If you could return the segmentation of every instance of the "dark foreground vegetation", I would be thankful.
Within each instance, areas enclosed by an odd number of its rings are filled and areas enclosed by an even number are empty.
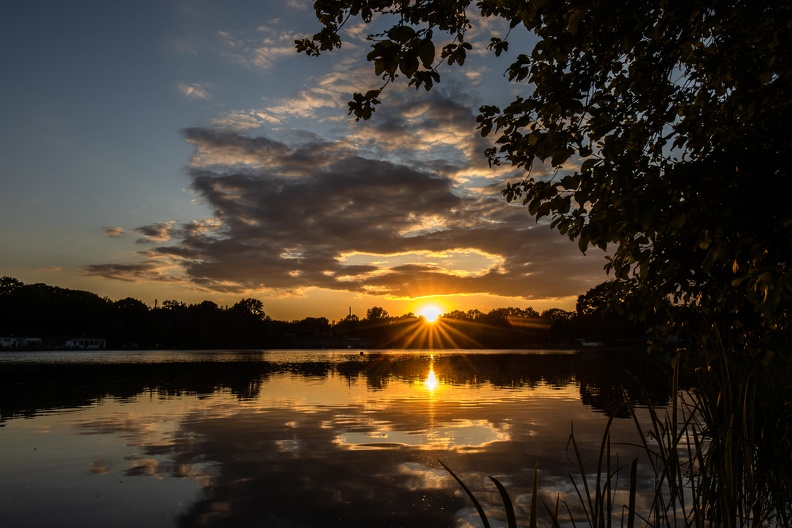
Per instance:
[[[359,120],[375,119],[385,91],[407,86],[435,90],[450,68],[465,68],[468,55],[489,51],[510,61],[504,73],[513,100],[489,101],[478,109],[477,130],[493,141],[484,153],[490,164],[514,167],[512,179],[502,191],[506,200],[521,202],[534,220],[550,219],[550,226],[577,242],[581,251],[596,247],[611,250],[605,269],[615,277],[613,303],[645,320],[660,316],[669,335],[685,335],[685,341],[669,347],[684,368],[698,377],[688,414],[676,413],[655,422],[655,444],[647,444],[647,452],[658,471],[658,494],[650,512],[638,511],[633,499],[623,505],[624,523],[669,526],[790,526],[792,522],[792,211],[786,202],[790,178],[792,103],[792,5],[788,2],[729,0],[617,2],[607,1],[479,0],[409,2],[340,0],[314,2],[318,32],[295,42],[297,51],[315,57],[341,47],[348,23],[367,31],[372,77],[349,101],[349,113]],[[611,526],[611,471],[604,464],[596,476],[596,489],[584,491],[589,526]]]
[[[605,309],[612,289],[610,283],[601,284],[579,297],[575,313],[555,308],[540,313],[530,308],[499,308],[486,313],[477,310],[449,312],[433,325],[411,313],[395,317],[376,305],[361,318],[353,313],[335,322],[323,317],[313,317],[292,321],[273,320],[267,315],[260,300],[245,297],[232,306],[221,307],[210,301],[190,305],[174,300],[167,300],[152,307],[137,299],[129,298],[114,301],[86,291],[73,290],[42,284],[25,284],[13,278],[3,276],[0,280],[0,336],[41,337],[45,346],[49,340],[78,336],[105,339],[108,348],[232,349],[275,348],[510,348],[573,346],[583,340],[615,346],[633,346],[644,342],[648,323],[632,323],[626,315]]]

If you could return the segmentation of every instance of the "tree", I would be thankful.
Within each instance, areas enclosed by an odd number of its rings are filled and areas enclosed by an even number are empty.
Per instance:
[[[508,21],[509,35],[492,35],[488,47],[496,56],[509,52],[510,33],[524,27],[536,37],[534,48],[521,50],[507,70],[508,79],[526,87],[508,106],[482,105],[477,124],[483,136],[494,136],[495,146],[485,152],[491,164],[509,163],[526,170],[524,179],[507,185],[503,193],[508,201],[521,200],[537,220],[549,216],[553,227],[577,242],[581,251],[594,247],[613,249],[605,267],[620,282],[661,306],[668,299],[688,306],[703,322],[739,332],[744,340],[761,340],[777,331],[788,332],[792,291],[792,209],[785,203],[792,139],[787,129],[792,119],[792,3],[738,0],[674,2],[659,0],[614,3],[594,0],[479,0],[474,6],[479,15]],[[429,89],[440,80],[441,66],[462,66],[473,45],[466,40],[474,10],[470,0],[405,2],[398,1],[326,0],[313,4],[322,31],[296,42],[297,50],[314,56],[341,46],[340,30],[352,16],[371,23],[374,14],[394,14],[392,27],[370,35],[371,50],[367,57],[384,84],[366,92],[356,93],[348,106],[357,119],[370,119],[382,90],[401,75],[414,87]],[[541,163],[552,168],[550,177],[536,169]]]
[[[293,330],[308,331],[320,333],[329,333],[331,329],[330,321],[324,317],[307,317],[298,321],[292,321],[289,327]]]
[[[148,307],[141,301],[135,298],[127,297],[116,301],[112,304],[116,310],[128,313],[143,314],[148,312]]]
[[[367,310],[365,320],[370,321],[386,320],[389,316],[388,312],[383,308],[378,306],[373,306]]]
[[[630,306],[624,304],[629,302],[624,294],[623,290],[616,281],[611,280],[599,284],[578,297],[576,303],[576,311],[578,316],[596,316],[600,317],[610,309],[608,308],[617,307],[622,311],[625,309],[629,310]]]
[[[572,320],[575,314],[574,312],[570,312],[559,308],[553,308],[545,310],[541,314],[541,318],[556,321],[568,321]]]
[[[640,318],[632,317],[634,313],[647,313],[640,298],[617,281],[609,280],[595,286],[577,298],[575,324],[576,330],[582,337],[610,342],[626,338],[645,338],[646,330],[642,324],[638,324]]]
[[[453,310],[440,315],[441,319],[451,320],[455,320],[464,321],[469,320],[468,315],[464,312],[460,310]]]
[[[270,318],[265,314],[262,301],[252,298],[244,298],[232,306],[231,311],[232,311],[246,317],[250,317],[259,320],[267,320]]]
[[[0,278],[0,295],[8,294],[21,287],[24,286],[24,283],[12,277],[4,276]]]
[[[185,302],[174,300],[169,299],[162,302],[161,306],[163,310],[178,311],[183,310],[187,308],[187,306]]]

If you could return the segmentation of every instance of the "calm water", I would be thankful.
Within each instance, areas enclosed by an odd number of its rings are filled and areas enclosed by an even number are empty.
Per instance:
[[[639,377],[656,405],[666,405],[670,395],[663,364],[647,362],[642,354],[559,351],[494,351],[390,352],[309,351],[103,352],[0,352],[0,527],[80,526],[85,527],[261,526],[274,527],[434,527],[478,526],[474,507],[437,460],[454,469],[486,506],[498,507],[501,501],[487,475],[495,476],[509,488],[521,518],[526,520],[534,465],[538,463],[542,496],[554,504],[557,493],[576,503],[568,473],[578,473],[566,449],[571,427],[592,472],[608,414],[615,411],[623,383],[638,406],[646,403],[624,374],[625,368]],[[615,422],[614,441],[635,441],[634,425],[622,408]],[[636,456],[629,446],[615,446],[624,465]]]

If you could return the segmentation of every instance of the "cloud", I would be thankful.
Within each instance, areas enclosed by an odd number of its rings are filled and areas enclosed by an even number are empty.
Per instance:
[[[508,166],[490,168],[483,153],[486,148],[493,146],[493,138],[483,138],[475,131],[476,115],[474,109],[481,105],[479,96],[471,91],[470,82],[460,75],[447,75],[442,83],[428,93],[422,90],[401,90],[396,86],[384,91],[374,117],[370,120],[357,122],[345,116],[348,102],[354,92],[372,86],[371,65],[367,63],[362,65],[352,65],[341,70],[311,78],[304,89],[287,98],[283,98],[253,112],[260,124],[278,124],[280,131],[287,127],[337,124],[332,130],[323,132],[326,139],[334,138],[339,144],[358,151],[361,155],[374,159],[385,159],[431,171],[439,171],[462,184],[483,184],[487,181],[522,178],[520,171]]]
[[[250,36],[222,31],[218,32],[223,48],[232,61],[241,64],[260,70],[267,71],[271,70],[277,61],[285,57],[295,57],[294,42],[298,35],[288,31],[284,31],[278,27],[278,20],[271,20],[269,25],[260,26],[256,29],[257,33],[255,36]]]
[[[268,290],[295,291],[311,287],[405,298],[436,294],[488,294],[533,299],[578,295],[601,280],[602,259],[580,255],[575,245],[544,224],[536,224],[523,207],[508,205],[495,190],[473,193],[462,190],[452,176],[460,167],[449,161],[435,164],[431,171],[402,163],[368,158],[345,142],[324,140],[307,135],[302,142],[277,141],[266,137],[252,137],[228,130],[193,128],[183,132],[196,149],[189,172],[194,192],[215,212],[211,220],[175,226],[173,222],[152,224],[134,229],[149,241],[172,242],[149,249],[150,256],[177,264],[186,279],[209,290],[224,291]],[[162,271],[155,264],[136,266],[93,265],[88,272],[121,279],[152,273],[162,278]],[[409,125],[382,123],[383,142],[407,132]],[[423,116],[419,127],[432,117]]]
[[[162,222],[136,228],[133,230],[144,236],[136,242],[141,243],[164,242],[171,239],[174,222]]]
[[[254,111],[232,111],[213,119],[213,124],[219,128],[232,130],[241,132],[242,131],[254,129],[261,127],[264,123],[277,124],[279,120],[270,116],[261,114]]]
[[[128,282],[145,282],[153,280],[170,281],[176,280],[175,278],[163,273],[163,266],[159,263],[155,261],[148,261],[137,263],[127,264],[123,263],[111,264],[95,264],[87,266],[81,271],[88,275],[96,276]]]
[[[185,83],[179,83],[178,87],[180,91],[186,98],[191,99],[207,100],[211,98],[211,96],[203,83],[195,83],[191,84]]]
[[[121,227],[117,226],[105,226],[104,228],[105,232],[105,236],[112,238],[117,238],[125,235],[126,234],[125,230]]]
[[[311,8],[311,3],[307,0],[287,0],[286,5],[294,9],[302,11],[306,11]]]
[[[48,266],[44,267],[40,267],[36,269],[36,271],[47,272],[56,272],[61,271],[64,269],[62,267],[58,266]]]

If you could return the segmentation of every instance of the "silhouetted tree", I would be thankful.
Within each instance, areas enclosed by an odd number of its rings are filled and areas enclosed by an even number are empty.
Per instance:
[[[149,308],[140,300],[129,297],[114,302],[111,322],[107,332],[102,335],[108,340],[108,346],[115,347],[122,347],[135,346],[150,347],[154,345],[152,341],[152,321],[150,317]]]
[[[226,326],[228,315],[215,303],[211,301],[204,301],[200,303],[191,305],[187,308],[187,317],[193,327],[193,332],[188,336],[190,348],[197,348],[201,349],[212,348],[221,348],[227,346],[226,332],[227,334]]]
[[[180,301],[174,300],[166,300],[162,302],[161,308],[167,310],[179,310],[183,309],[187,307],[186,303]]]
[[[262,301],[252,298],[244,298],[232,306],[231,310],[237,313],[262,320],[268,319],[268,316],[265,314]]]
[[[566,321],[570,320],[574,317],[575,313],[558,308],[552,308],[542,312],[541,315],[542,318],[551,320],[556,321]]]
[[[475,17],[499,20],[513,29],[519,26],[532,33],[527,46],[512,57],[506,81],[527,84],[506,106],[482,105],[477,121],[482,136],[495,135],[495,145],[485,151],[490,164],[506,163],[525,169],[524,177],[502,190],[508,201],[521,201],[534,218],[551,217],[551,226],[578,243],[579,249],[614,247],[605,266],[620,283],[643,295],[645,301],[634,310],[667,310],[668,298],[691,309],[668,314],[695,314],[694,322],[708,329],[713,323],[752,352],[770,348],[786,349],[792,334],[792,210],[786,204],[785,188],[790,176],[792,94],[792,5],[788,2],[752,2],[696,0],[673,2],[654,0],[638,3],[517,1],[406,2],[387,0],[376,2],[338,1],[313,3],[321,29],[311,37],[296,40],[296,51],[315,56],[341,46],[341,29],[349,20],[363,28],[373,23],[368,58],[378,85],[354,94],[348,109],[358,119],[370,119],[385,87],[400,77],[403,86],[430,89],[440,81],[442,66],[463,65],[476,40],[468,38]],[[490,38],[478,36],[497,57],[510,52],[509,38],[494,30]],[[477,31],[501,27],[497,24],[475,25]],[[546,170],[532,171],[542,164],[556,175],[546,179]]]
[[[440,319],[457,320],[463,321],[466,320],[470,320],[470,319],[467,313],[460,310],[453,310],[440,315]]]
[[[0,278],[0,295],[8,294],[19,288],[25,284],[15,278],[4,276]]]
[[[389,318],[388,312],[384,308],[377,306],[375,306],[368,309],[366,315],[365,320],[370,321],[377,321]]]
[[[625,289],[622,284],[612,281],[606,281],[588,290],[585,294],[578,296],[576,307],[577,317],[575,318],[576,332],[583,338],[603,341],[612,343],[620,339],[637,338],[644,338],[646,325],[642,321],[643,317],[632,317],[635,313],[645,314],[644,306],[641,305],[640,297]]]

